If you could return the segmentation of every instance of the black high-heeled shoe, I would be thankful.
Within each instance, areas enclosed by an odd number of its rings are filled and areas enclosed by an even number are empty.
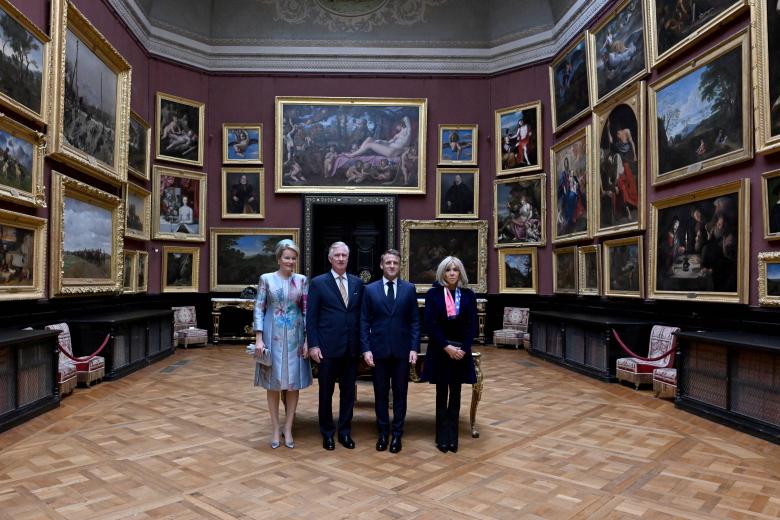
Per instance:
[[[457,453],[458,449],[458,447],[457,443],[451,443],[448,445],[448,449],[450,452]]]
[[[448,445],[439,443],[436,444],[437,449],[443,453],[447,453],[449,450],[449,449]]]

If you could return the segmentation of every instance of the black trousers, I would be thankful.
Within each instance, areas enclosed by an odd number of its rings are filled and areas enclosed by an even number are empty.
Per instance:
[[[318,371],[319,399],[318,414],[320,430],[323,436],[333,436],[337,430],[333,420],[332,403],[336,380],[339,384],[339,403],[338,434],[343,435],[350,434],[355,400],[355,388],[357,373],[357,359],[350,357],[341,357],[337,358],[323,358],[320,363]]]
[[[459,412],[461,401],[461,383],[436,383],[436,444],[453,445],[458,445],[458,439]]]
[[[407,406],[407,400],[409,369],[409,363],[408,358],[403,359],[397,358],[389,358],[385,359],[375,359],[375,363],[373,383],[375,396],[375,409],[378,433],[386,435],[390,433],[394,436],[402,436]],[[393,399],[393,418],[391,426],[389,416],[389,393],[392,388]]]

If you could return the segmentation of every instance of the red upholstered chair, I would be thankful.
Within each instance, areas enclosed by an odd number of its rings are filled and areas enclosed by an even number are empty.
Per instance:
[[[175,345],[182,345],[186,348],[190,345],[206,345],[208,341],[208,331],[197,327],[195,306],[182,306],[180,307],[172,307],[174,314],[174,341]]]
[[[504,312],[502,329],[493,331],[493,341],[496,346],[503,345],[509,345],[518,348],[524,345],[527,349],[530,339],[530,335],[528,332],[529,308],[505,307]]]
[[[653,370],[660,368],[668,368],[673,367],[675,354],[676,334],[681,329],[674,327],[655,325],[651,331],[647,358],[656,358],[667,352],[669,353],[657,360],[647,361],[634,357],[618,358],[616,369],[616,376],[618,380],[632,382],[638,390],[640,384],[650,384],[653,380]]]
[[[676,396],[677,382],[677,370],[674,368],[661,368],[653,370],[653,389],[655,393],[655,397],[666,397],[675,398]]]
[[[77,382],[89,386],[102,380],[105,374],[105,358],[101,356],[95,356],[88,361],[79,362],[75,362],[60,352],[60,367],[63,363],[63,357],[67,362],[75,364],[77,376]],[[59,331],[58,341],[61,348],[66,351],[71,355],[73,354],[70,331],[67,323],[59,323],[57,324],[47,325],[45,329]]]

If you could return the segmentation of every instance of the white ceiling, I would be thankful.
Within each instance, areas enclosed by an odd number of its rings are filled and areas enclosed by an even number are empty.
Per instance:
[[[609,0],[108,0],[150,52],[208,70],[227,71],[453,73],[465,74],[489,74],[550,58],[570,39],[581,31],[586,24]]]

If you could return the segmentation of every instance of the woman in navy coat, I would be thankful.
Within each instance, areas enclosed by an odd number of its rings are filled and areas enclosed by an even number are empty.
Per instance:
[[[476,334],[477,318],[476,297],[473,291],[465,287],[468,281],[463,264],[457,257],[449,256],[440,263],[437,269],[436,281],[426,295],[424,323],[429,337],[429,341],[421,380],[436,385],[436,446],[441,452],[458,451],[458,427],[462,384],[474,384],[477,378],[471,352],[472,343]]]

